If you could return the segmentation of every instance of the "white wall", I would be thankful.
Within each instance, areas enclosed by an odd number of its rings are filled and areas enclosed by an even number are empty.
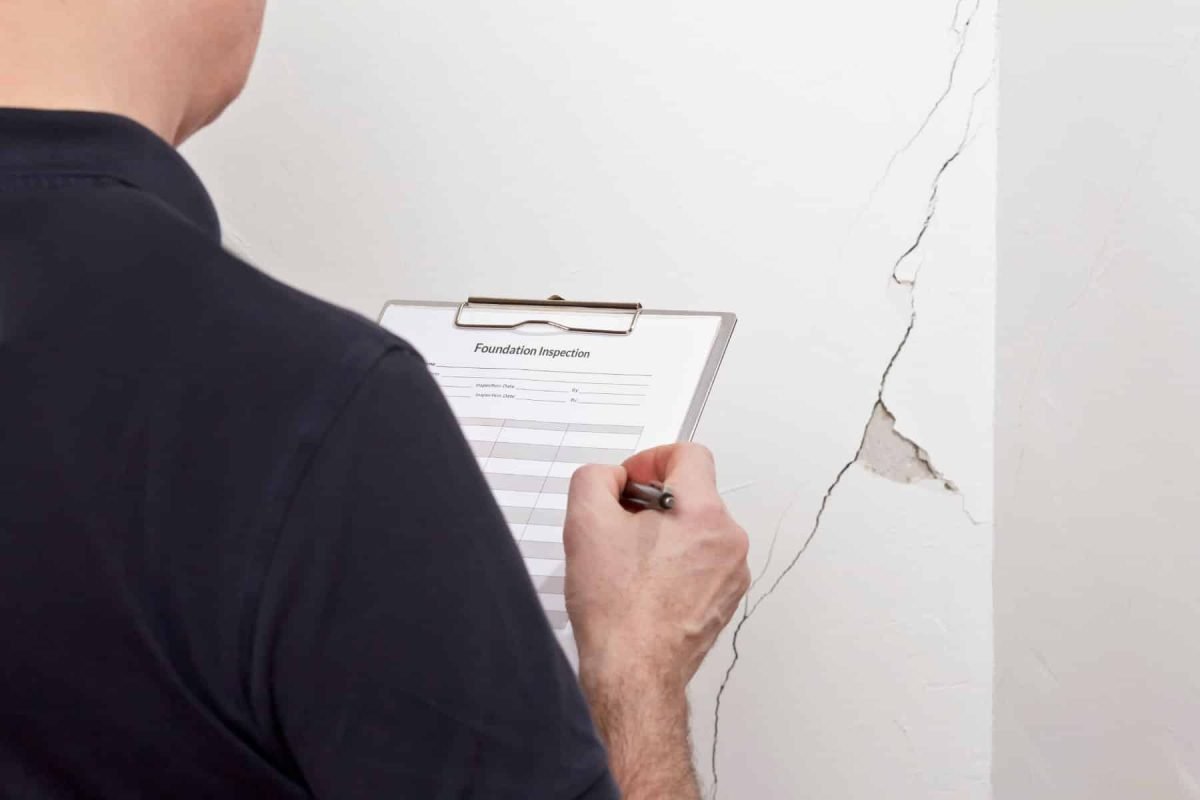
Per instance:
[[[1003,15],[997,455],[995,796],[1000,800],[1108,800],[1200,798],[1200,417],[1200,3],[1188,1],[1005,0]]]
[[[737,311],[742,319],[698,436],[717,451],[727,501],[752,534],[756,582],[734,652],[731,630],[692,686],[699,772],[727,798],[983,798],[989,793],[992,676],[991,539],[994,217],[993,0],[800,4],[782,0],[613,2],[361,0],[355,3],[274,3],[257,74],[243,103],[187,150],[216,195],[232,247],[288,282],[374,317],[387,298],[457,299],[474,293],[641,300],[650,306]]]

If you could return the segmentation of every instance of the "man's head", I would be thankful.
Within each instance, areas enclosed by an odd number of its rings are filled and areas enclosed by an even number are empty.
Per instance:
[[[266,0],[0,0],[0,106],[106,111],[133,117],[176,145],[216,118],[243,88],[257,47]]]

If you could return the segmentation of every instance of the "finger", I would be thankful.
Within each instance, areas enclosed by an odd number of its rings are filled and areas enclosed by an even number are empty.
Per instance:
[[[661,482],[682,493],[711,493],[715,491],[716,479],[714,462],[711,452],[704,446],[688,443],[663,446],[638,453],[624,463],[630,480],[644,483]]]
[[[586,465],[576,470],[571,479],[568,492],[568,507],[587,508],[603,508],[607,506],[619,505],[619,499],[627,480],[627,472],[623,466],[598,465]]]

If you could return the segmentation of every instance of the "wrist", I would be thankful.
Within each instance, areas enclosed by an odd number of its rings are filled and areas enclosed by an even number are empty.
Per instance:
[[[655,659],[646,654],[654,652],[652,648],[628,647],[626,643],[598,648],[581,649],[579,673],[581,687],[588,696],[599,695],[598,699],[640,698],[644,701],[665,703],[684,702],[687,682],[681,670],[673,668],[662,659]]]
[[[688,707],[684,682],[644,665],[633,664],[620,668],[609,660],[601,669],[596,665],[580,671],[580,681],[599,732],[607,748],[611,770],[626,800],[657,800],[668,797],[684,800],[699,800],[699,791],[692,765],[692,754],[689,740]]]
[[[649,665],[634,665],[623,667],[612,664],[585,666],[581,663],[579,676],[582,689],[588,699],[618,709],[624,705],[662,707],[678,706],[686,707],[686,685],[682,680],[663,670],[654,668]]]
[[[685,682],[676,675],[645,662],[630,662],[611,659],[581,661],[580,684],[599,730],[614,757],[619,758],[626,749],[639,750],[645,745],[637,742],[648,736],[661,742],[681,735],[686,742],[688,710]]]

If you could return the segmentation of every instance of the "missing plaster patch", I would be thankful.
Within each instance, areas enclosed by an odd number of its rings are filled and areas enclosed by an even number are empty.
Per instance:
[[[880,476],[899,483],[911,484],[929,480],[938,482],[948,491],[956,491],[956,487],[934,468],[928,454],[914,442],[896,431],[896,419],[883,402],[878,401],[866,428],[857,460],[863,467]]]

